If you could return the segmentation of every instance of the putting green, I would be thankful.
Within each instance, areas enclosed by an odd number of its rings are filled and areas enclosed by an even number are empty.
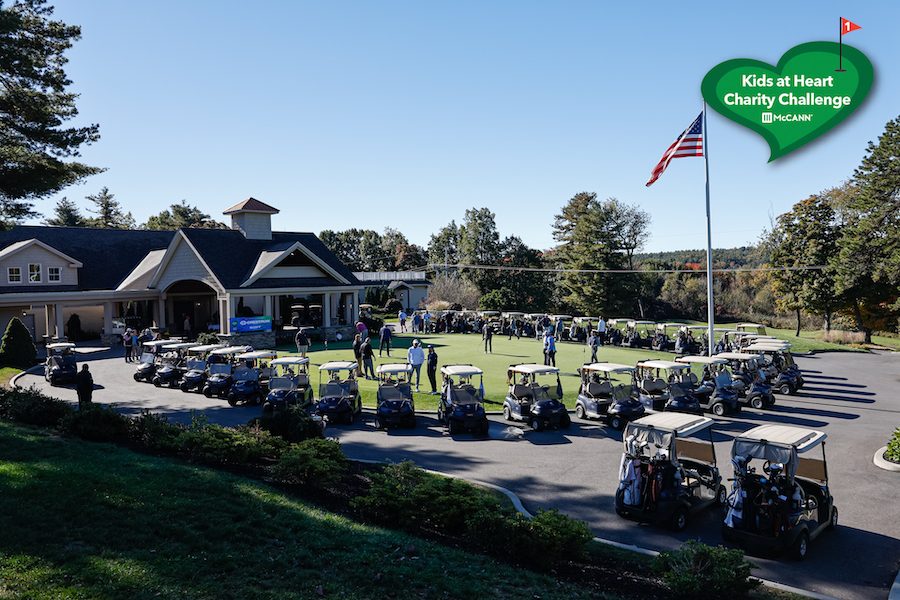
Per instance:
[[[422,335],[401,334],[395,336],[390,359],[386,354],[380,357],[375,347],[375,365],[396,362],[406,362],[406,350],[417,336],[425,347],[433,344],[439,357],[439,366],[450,364],[472,364],[484,370],[485,402],[487,410],[500,410],[507,390],[506,371],[510,364],[543,363],[542,344],[538,340],[525,338],[508,340],[505,336],[493,336],[493,353],[485,354],[480,334],[456,334]],[[585,344],[558,342],[556,363],[560,370],[565,403],[572,409],[578,390],[579,380],[576,369],[590,359],[590,351]],[[349,342],[331,343],[327,352],[321,344],[315,344],[308,355],[313,364],[311,378],[314,383],[318,382],[317,365],[333,360],[353,360],[353,354]],[[598,353],[598,360],[632,365],[644,358],[670,358],[674,355],[650,351],[615,347],[602,347]],[[434,410],[437,406],[438,397],[427,394],[430,388],[423,365],[420,391],[414,397],[417,410]],[[375,407],[376,382],[362,380],[360,384],[364,406]],[[278,350],[289,350],[287,345]],[[438,386],[440,386],[440,373],[438,373]]]

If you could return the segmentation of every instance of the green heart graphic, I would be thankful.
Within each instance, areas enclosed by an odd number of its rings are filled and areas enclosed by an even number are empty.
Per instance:
[[[735,59],[721,63],[708,72],[701,84],[702,95],[710,106],[724,116],[762,135],[771,149],[770,162],[804,145],[836,126],[861,105],[872,86],[874,75],[872,64],[861,51],[843,44],[843,58],[839,59],[839,44],[831,42],[810,42],[793,47],[783,55],[775,67],[753,59]],[[839,61],[844,71],[838,71]]]

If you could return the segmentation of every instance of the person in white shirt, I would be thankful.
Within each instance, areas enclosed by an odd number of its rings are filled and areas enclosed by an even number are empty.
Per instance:
[[[398,317],[400,324],[400,332],[406,332],[406,325],[407,315],[404,310],[401,309],[398,313]]]
[[[599,345],[601,346],[605,344],[606,340],[607,324],[604,318],[601,316],[598,321],[596,330],[598,335],[599,341]]]
[[[425,362],[425,353],[422,348],[419,340],[415,339],[412,346],[408,350],[407,357],[407,361],[413,368],[416,379],[415,383],[417,392],[419,391],[419,387],[422,364]]]

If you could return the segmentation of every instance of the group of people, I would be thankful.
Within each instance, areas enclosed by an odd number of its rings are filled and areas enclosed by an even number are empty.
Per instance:
[[[122,333],[122,338],[125,355],[124,353],[125,362],[134,362],[140,359],[142,345],[146,342],[157,339],[157,335],[148,327],[139,333],[137,329],[133,329],[129,327]]]
[[[406,363],[412,366],[412,373],[415,377],[415,391],[420,391],[421,370],[424,364],[431,389],[430,394],[438,394],[437,380],[438,355],[433,345],[429,345],[426,352],[419,339],[414,339],[406,354]],[[368,380],[377,378],[374,366],[375,356],[370,335],[364,338],[356,333],[352,347],[355,359],[358,365],[357,374]],[[379,357],[383,356],[381,352],[387,348],[387,356],[390,357],[390,341],[392,337],[392,333],[388,325],[384,325],[380,334]]]
[[[424,313],[414,312],[411,318],[402,308],[398,313],[398,319],[400,326],[400,332],[405,333],[408,331],[407,326],[407,320],[411,320],[411,333],[424,333],[432,332],[431,322],[433,317],[427,309]]]

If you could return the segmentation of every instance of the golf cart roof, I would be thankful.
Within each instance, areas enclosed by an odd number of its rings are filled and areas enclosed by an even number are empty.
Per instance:
[[[207,344],[205,345],[195,345],[188,349],[188,353],[200,353],[209,352],[213,350],[225,347],[225,344]]]
[[[152,348],[163,346],[174,342],[171,340],[153,340],[149,341],[143,342],[143,346],[154,347]]]
[[[560,372],[558,368],[551,366],[536,364],[521,364],[517,365],[511,365],[508,370],[517,373],[536,375],[537,374],[551,374]]]
[[[684,413],[670,412],[659,412],[641,418],[629,423],[629,428],[633,426],[637,427],[648,428],[674,433],[678,437],[685,437],[690,436],[711,426],[715,422],[712,418]]]
[[[356,369],[358,365],[355,361],[330,361],[320,365],[319,370],[322,371],[330,371],[351,370]]]
[[[508,311],[510,312],[505,312],[501,315],[507,318],[519,318],[523,317],[527,314],[526,313],[514,311]]]
[[[727,359],[716,356],[711,357],[707,356],[695,356],[684,356],[674,359],[679,362],[690,364],[727,364]]]
[[[161,349],[168,350],[180,350],[197,346],[197,344],[192,342],[176,342],[163,345]]]
[[[728,360],[735,360],[746,361],[756,359],[758,356],[750,353],[742,352],[721,352],[714,356]]]
[[[395,363],[391,364],[383,364],[379,365],[376,371],[377,374],[388,374],[411,373],[413,368],[411,364],[405,363]]]
[[[441,368],[441,373],[450,376],[461,376],[463,377],[483,374],[483,370],[472,365],[461,365],[446,365]]]
[[[756,328],[764,328],[765,326],[761,324],[757,323],[752,323],[747,322],[743,323],[739,323],[735,325],[735,328],[746,328],[744,327],[751,328],[749,327]]]
[[[309,363],[309,357],[291,356],[287,356],[285,357],[277,358],[271,361],[270,365],[304,365]]]
[[[373,306],[372,304],[364,303],[359,305],[359,308],[364,308],[368,309],[373,308]]]
[[[477,315],[482,316],[492,316],[501,315],[500,311],[488,310],[484,310],[482,311],[478,311]]]
[[[570,315],[564,315],[561,314],[557,315],[551,315],[551,318],[555,320],[571,320],[573,317]]]
[[[250,359],[256,360],[257,359],[266,359],[277,358],[277,352],[270,350],[263,350],[259,351],[252,351],[239,354],[236,358],[245,360]]]
[[[633,319],[628,321],[628,324],[633,326],[644,325],[654,325],[657,323],[653,321],[643,320],[633,320]]]
[[[581,369],[585,371],[593,371],[609,373],[630,373],[635,371],[635,367],[613,363],[597,362],[599,363],[592,363],[583,365]]]
[[[705,325],[683,325],[681,326],[687,328],[685,329],[694,330],[706,330],[709,328]]]
[[[683,325],[682,323],[666,322],[664,323],[657,323],[658,328],[659,327],[670,328],[670,327],[675,328],[679,328]]]
[[[744,441],[756,443],[763,443],[795,447],[798,454],[802,454],[817,446],[825,440],[827,436],[824,432],[816,430],[787,425],[767,424],[753,428],[739,435],[734,441]]]
[[[786,342],[780,343],[770,343],[754,343],[743,348],[742,351],[777,351],[788,350],[790,347],[790,343]]]
[[[211,355],[230,355],[239,354],[251,351],[253,347],[247,346],[226,346],[228,347],[219,348],[210,352]]]
[[[47,349],[56,350],[73,349],[77,346],[73,343],[69,342],[58,342],[56,343],[51,343],[46,346]]]
[[[545,313],[528,313],[526,316],[531,319],[536,319],[541,318],[547,316],[547,314]]]
[[[638,367],[673,370],[680,370],[688,368],[687,364],[663,360],[648,360],[636,363]]]

